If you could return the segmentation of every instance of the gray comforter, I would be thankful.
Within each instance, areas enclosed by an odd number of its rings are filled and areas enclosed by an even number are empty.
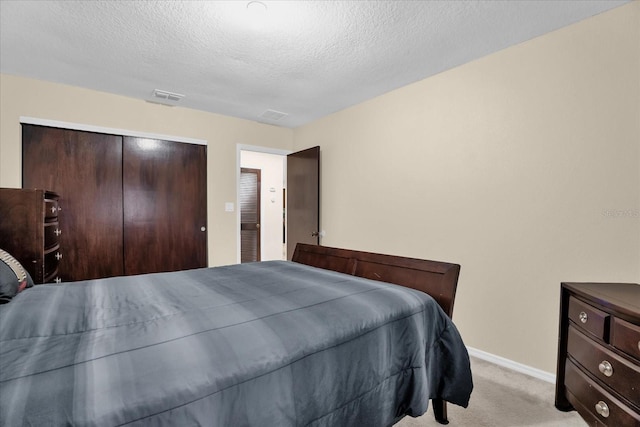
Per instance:
[[[416,416],[426,412],[428,399],[438,397],[466,407],[472,387],[468,354],[455,327],[431,297],[417,291],[284,261],[274,261],[213,268],[31,287],[0,308],[0,424],[4,426],[74,425],[79,426],[152,425],[193,426],[383,426],[395,423],[406,414]]]

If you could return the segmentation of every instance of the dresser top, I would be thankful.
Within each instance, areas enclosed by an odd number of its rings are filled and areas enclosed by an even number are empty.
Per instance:
[[[593,301],[599,305],[609,308],[614,313],[619,315],[637,324],[640,323],[640,285],[635,283],[570,283],[564,282],[562,287],[567,289],[587,300]]]

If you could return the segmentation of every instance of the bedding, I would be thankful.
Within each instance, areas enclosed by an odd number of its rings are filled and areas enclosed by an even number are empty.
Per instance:
[[[287,261],[270,261],[229,266],[37,286],[24,291],[0,308],[0,424],[10,426],[64,425],[87,426],[137,425],[208,426],[389,426],[406,415],[419,416],[427,410],[428,399],[439,398],[466,407],[473,387],[468,355],[456,326],[429,295],[414,290]]]
[[[0,304],[4,304],[8,302],[16,295],[25,289],[34,285],[32,278],[26,270],[14,257],[4,250],[0,249]]]

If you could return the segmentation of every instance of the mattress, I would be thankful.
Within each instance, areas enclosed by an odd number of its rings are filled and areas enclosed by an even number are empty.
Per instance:
[[[406,415],[419,416],[427,410],[428,399],[439,398],[467,407],[472,386],[469,357],[456,327],[430,296],[418,291],[285,261],[272,261],[220,267],[36,286],[24,291],[0,308],[0,424],[8,426],[68,425],[83,426],[147,425],[196,426],[389,426]]]

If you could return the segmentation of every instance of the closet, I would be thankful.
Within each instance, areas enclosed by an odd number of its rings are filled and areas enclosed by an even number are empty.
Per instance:
[[[59,194],[59,222],[63,233],[58,237],[65,259],[59,266],[59,275],[64,282],[114,276],[180,270],[207,266],[206,199],[206,146],[154,139],[96,133],[27,124],[22,124],[23,171],[23,188],[45,188]]]

